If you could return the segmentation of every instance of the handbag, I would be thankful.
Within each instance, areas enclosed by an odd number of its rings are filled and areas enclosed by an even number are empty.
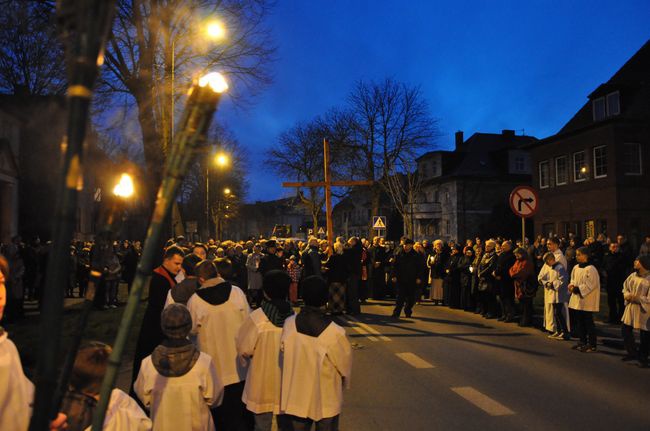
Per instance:
[[[478,287],[479,291],[485,291],[489,290],[490,286],[490,283],[485,279],[479,279],[479,282]]]

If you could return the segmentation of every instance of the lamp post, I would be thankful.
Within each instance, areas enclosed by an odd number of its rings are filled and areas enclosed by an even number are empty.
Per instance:
[[[206,193],[205,214],[206,236],[205,242],[209,241],[210,233],[210,197],[209,193],[210,179],[210,162],[208,162],[206,166],[206,187],[205,185]],[[226,153],[222,151],[218,151],[213,160],[215,165],[222,170],[227,168],[230,164],[230,157]]]

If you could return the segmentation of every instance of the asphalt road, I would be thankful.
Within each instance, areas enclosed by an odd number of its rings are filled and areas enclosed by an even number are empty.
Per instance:
[[[635,364],[620,362],[623,351],[600,344],[598,353],[582,353],[569,349],[576,342],[550,340],[540,330],[484,319],[474,314],[428,304],[417,305],[411,318],[391,320],[392,302],[371,302],[356,319],[345,316],[341,319],[355,348],[351,390],[346,391],[341,423],[342,431],[495,430],[614,430],[619,431],[650,430],[650,369],[638,369]]]

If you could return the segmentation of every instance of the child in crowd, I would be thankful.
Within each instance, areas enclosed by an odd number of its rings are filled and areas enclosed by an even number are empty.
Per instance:
[[[577,265],[573,268],[568,289],[571,294],[569,302],[569,308],[575,310],[576,324],[580,339],[579,343],[573,347],[573,349],[588,353],[597,351],[597,340],[596,331],[593,319],[593,314],[599,311],[600,297],[600,278],[597,269],[589,262],[590,254],[588,247],[580,247],[576,252],[576,257]]]
[[[622,331],[627,355],[621,359],[625,361],[638,359],[640,368],[648,368],[648,358],[650,347],[650,255],[642,255],[637,258],[634,263],[634,267],[635,271],[625,281],[623,287],[623,295],[626,305],[622,319]],[[640,330],[640,346],[637,352],[634,337],[634,329]]]
[[[570,339],[570,334],[567,321],[568,317],[568,311],[567,304],[569,300],[569,292],[567,288],[568,282],[568,274],[563,264],[556,260],[554,252],[546,252],[543,257],[544,264],[538,276],[538,282],[544,289],[544,302],[553,308],[554,326],[557,330],[552,334],[548,336],[548,338],[560,340],[566,340]]]
[[[281,431],[298,430],[310,430],[313,423],[316,422],[316,429],[323,431],[333,431],[337,430],[343,400],[342,387],[349,387],[352,364],[351,347],[343,328],[333,322],[326,316],[324,307],[327,302],[329,292],[326,281],[318,276],[309,276],[304,279],[301,284],[305,306],[298,315],[287,318],[284,325],[281,339],[282,359],[282,377],[280,411],[285,415],[280,426]]]
[[[102,343],[94,342],[89,345],[80,349],[77,354],[69,382],[69,389],[64,399],[62,410],[67,416],[67,430],[72,431],[90,430],[93,415],[99,396],[100,388],[107,368],[111,347]],[[150,420],[134,399],[119,389],[113,389],[105,417],[103,430],[118,431],[128,430],[139,431],[146,431],[151,429],[152,424]]]
[[[281,373],[279,360],[282,329],[285,319],[293,314],[293,309],[287,299],[288,290],[292,280],[286,272],[281,270],[271,270],[264,275],[262,287],[264,296],[261,306],[250,314],[241,327],[237,339],[237,351],[240,356],[250,361],[242,399],[249,411],[255,414],[255,431],[271,431],[273,414],[279,414],[279,406]]]
[[[289,299],[292,305],[296,305],[298,301],[298,284],[300,279],[302,268],[297,262],[296,256],[292,255],[289,259],[289,262],[287,267],[287,271],[291,279],[291,283],[289,287]]]
[[[210,411],[211,407],[220,404],[223,393],[223,387],[219,381],[212,359],[208,354],[199,351],[191,341],[187,338],[192,327],[192,320],[188,310],[183,304],[170,304],[163,311],[161,318],[161,326],[166,339],[147,357],[143,360],[139,374],[134,386],[135,391],[146,408],[150,410],[154,430],[187,431],[215,430]]]
[[[176,303],[187,305],[188,300],[196,291],[205,280],[201,278],[199,274],[206,271],[209,271],[209,267],[213,266],[213,262],[206,260],[199,261],[194,267],[190,268],[186,267],[194,261],[185,259],[183,262],[182,267],[186,274],[186,278],[181,282],[172,287],[169,291],[165,305]]]
[[[212,267],[206,266],[205,270],[196,272],[199,278],[204,280],[199,288],[188,301],[187,307],[192,317],[192,333],[196,334],[199,349],[212,357],[219,378],[224,387],[223,403],[211,411],[217,430],[239,430],[245,423],[254,420],[246,411],[242,398],[247,369],[246,363],[237,356],[236,340],[240,327],[251,312],[244,292],[226,280],[232,272],[232,265],[228,258],[218,258]]]

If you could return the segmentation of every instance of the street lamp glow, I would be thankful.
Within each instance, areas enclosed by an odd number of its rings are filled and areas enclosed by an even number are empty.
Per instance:
[[[224,194],[227,196],[231,194],[231,192],[230,188],[225,188],[224,190]]]
[[[117,197],[127,198],[131,197],[134,193],[134,186],[133,181],[130,175],[123,173],[120,178],[118,183],[113,190],[113,192]]]
[[[227,154],[223,153],[220,153],[215,156],[215,164],[220,167],[225,167],[229,165],[229,158]]]
[[[225,92],[229,88],[224,76],[217,72],[212,72],[203,76],[199,79],[198,84],[200,87],[204,87],[209,86],[213,91],[217,93],[221,93]]]
[[[212,39],[217,40],[225,38],[226,34],[226,29],[223,23],[217,20],[214,20],[209,22],[206,26],[206,33],[208,37]]]

